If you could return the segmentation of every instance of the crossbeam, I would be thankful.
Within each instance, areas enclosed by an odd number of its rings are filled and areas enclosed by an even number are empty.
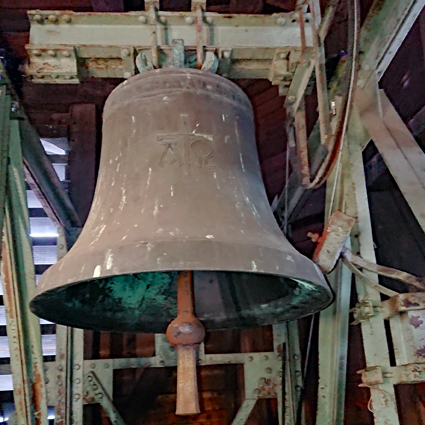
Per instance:
[[[88,76],[104,78],[111,77],[127,78],[134,74],[134,58],[140,53],[144,54],[150,59],[157,47],[159,66],[167,66],[172,60],[172,40],[184,40],[186,62],[191,62],[193,55],[196,63],[197,46],[201,39],[204,50],[214,52],[220,61],[218,73],[230,78],[268,78],[273,63],[284,71],[288,67],[290,51],[302,48],[301,36],[297,13],[283,13],[268,15],[221,14],[204,11],[198,33],[196,11],[175,13],[158,11],[153,15],[148,11],[121,13],[80,13],[68,11],[50,11],[30,10],[28,14],[31,26],[29,43],[26,47],[30,60],[29,72],[34,82],[45,83],[78,83],[81,77]],[[312,46],[311,19],[310,14],[304,14],[306,46]]]

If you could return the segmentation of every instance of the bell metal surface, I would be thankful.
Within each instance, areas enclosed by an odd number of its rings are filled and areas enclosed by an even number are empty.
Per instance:
[[[68,254],[44,273],[31,304],[34,313],[50,321],[76,327],[116,331],[164,332],[176,315],[176,283],[178,271],[194,270],[195,313],[208,330],[265,325],[305,316],[326,307],[331,299],[330,290],[317,266],[295,250],[282,234],[272,214],[263,185],[257,153],[252,109],[249,100],[240,88],[224,78],[203,71],[171,68],[150,71],[131,78],[117,87],[105,104],[101,161],[93,205],[81,235]]]

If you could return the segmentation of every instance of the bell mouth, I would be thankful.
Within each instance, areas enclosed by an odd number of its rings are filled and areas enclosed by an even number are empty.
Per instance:
[[[30,307],[33,313],[50,321],[72,327],[92,329],[100,331],[158,333],[164,333],[168,325],[177,315],[176,303],[178,271],[150,272],[104,277],[76,283],[49,290],[38,295],[32,300]],[[194,294],[196,315],[203,323],[207,330],[217,330],[260,326],[292,320],[311,314],[326,307],[331,301],[328,289],[308,282],[292,278],[261,273],[210,271],[195,271],[194,276]]]

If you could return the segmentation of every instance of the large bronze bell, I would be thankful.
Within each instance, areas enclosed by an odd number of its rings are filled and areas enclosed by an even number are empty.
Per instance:
[[[124,82],[113,91],[105,105],[101,162],[94,201],[85,227],[72,249],[43,275],[31,304],[34,313],[48,320],[70,326],[111,331],[164,332],[176,315],[176,282],[179,271],[190,270],[194,272],[193,288],[196,315],[209,330],[263,325],[295,319],[325,308],[331,300],[331,293],[321,273],[314,263],[298,253],[286,240],[273,217],[262,182],[254,135],[253,112],[247,96],[235,84],[223,78],[204,71],[168,68],[146,72]]]

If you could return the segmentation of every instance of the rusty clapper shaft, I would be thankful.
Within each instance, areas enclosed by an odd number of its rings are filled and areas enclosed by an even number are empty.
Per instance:
[[[196,365],[196,356],[197,348],[204,339],[205,335],[205,330],[202,324],[194,315],[193,284],[193,273],[190,271],[179,272],[177,280],[177,309],[178,315],[170,324],[167,329],[166,334],[168,341],[177,348],[178,357],[177,376],[177,398],[176,415],[191,415],[200,413],[197,384]]]

